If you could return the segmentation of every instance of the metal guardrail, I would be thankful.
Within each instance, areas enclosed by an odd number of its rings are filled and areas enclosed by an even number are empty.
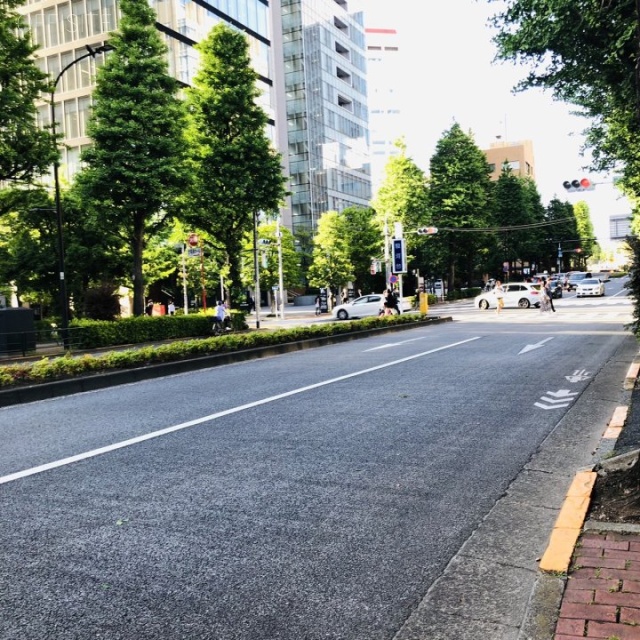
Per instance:
[[[65,353],[65,342],[60,329],[53,327],[49,330],[39,330],[8,332],[0,333],[0,362],[18,358],[38,356],[43,357],[61,355]],[[67,333],[67,346],[69,350],[78,349],[81,345],[81,328],[68,328]]]

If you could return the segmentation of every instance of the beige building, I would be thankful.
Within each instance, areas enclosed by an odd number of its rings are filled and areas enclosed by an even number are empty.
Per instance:
[[[483,151],[491,168],[490,180],[497,180],[501,174],[505,163],[511,167],[513,174],[522,177],[529,177],[535,180],[533,145],[529,139],[524,141],[512,142],[501,141],[491,144],[490,148]]]

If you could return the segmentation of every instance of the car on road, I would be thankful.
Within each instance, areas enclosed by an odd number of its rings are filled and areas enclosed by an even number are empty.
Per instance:
[[[355,299],[349,303],[338,305],[333,309],[332,316],[340,320],[346,320],[352,318],[359,318],[371,316],[378,316],[384,305],[384,294],[368,294]],[[402,313],[410,310],[410,305],[403,300],[399,300],[399,307]]]
[[[547,280],[550,286],[551,294],[554,299],[562,298],[563,294],[563,281],[556,275],[536,275],[531,278],[531,283],[541,285],[543,280]]]
[[[510,307],[523,308],[538,307],[540,304],[540,291],[541,285],[533,283],[509,283],[503,284],[504,294],[504,304],[505,308]],[[477,295],[474,301],[474,307],[479,308],[484,310],[497,307],[496,296],[494,290]]]
[[[605,296],[605,285],[599,278],[585,278],[578,283],[576,287],[576,297],[601,296]]]
[[[550,286],[551,291],[553,299],[562,298],[563,296],[563,291],[564,289],[563,284],[563,280],[555,276],[550,277],[548,282]]]
[[[572,272],[569,276],[567,287],[568,291],[576,290],[578,283],[587,278],[591,278],[591,273],[587,272]]]

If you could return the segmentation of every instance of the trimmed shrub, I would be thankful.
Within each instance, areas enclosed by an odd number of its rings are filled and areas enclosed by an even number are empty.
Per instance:
[[[299,341],[319,337],[351,333],[384,326],[424,322],[427,316],[412,314],[396,316],[371,317],[358,320],[303,326],[286,329],[231,334],[222,336],[177,341],[166,344],[119,350],[96,356],[86,355],[75,357],[69,354],[56,358],[44,358],[35,362],[0,366],[0,388],[63,379],[78,375],[146,366],[155,363],[176,361],[211,354],[229,352]],[[156,327],[161,324],[155,321],[169,320],[173,317],[132,318],[138,322],[126,323],[133,327],[129,335],[135,335],[137,331],[142,333],[145,325]],[[92,322],[90,326],[98,341],[101,331],[108,335],[113,323]],[[210,324],[210,318],[195,315],[183,317],[203,320]]]

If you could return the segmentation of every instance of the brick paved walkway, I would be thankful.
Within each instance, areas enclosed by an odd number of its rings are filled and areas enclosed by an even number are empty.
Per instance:
[[[610,640],[640,640],[640,535],[608,532],[584,531],[576,546],[572,566],[569,572],[554,640],[575,640],[587,638]]]

